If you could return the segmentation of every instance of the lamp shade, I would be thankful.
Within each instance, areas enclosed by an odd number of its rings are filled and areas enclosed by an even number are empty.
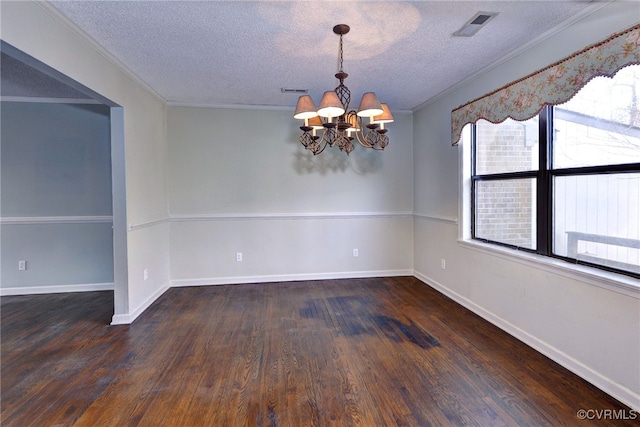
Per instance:
[[[357,112],[357,115],[363,117],[373,117],[377,115],[382,115],[383,111],[382,107],[375,93],[371,92],[366,92],[363,96],[361,100],[360,105]]]
[[[380,124],[385,123],[390,123],[394,121],[394,119],[387,104],[386,103],[382,103],[381,105],[383,110],[383,113],[374,117],[371,123],[376,123]]]
[[[312,127],[314,129],[323,129],[323,123],[320,117],[319,116],[315,116],[315,117],[309,119],[308,124],[308,126]]]
[[[317,111],[317,115],[324,117],[337,117],[343,115],[345,111],[343,106],[335,91],[325,91],[320,103],[319,109]]]
[[[316,109],[316,107],[310,95],[304,95],[299,97],[293,117],[296,119],[307,119],[318,116]]]

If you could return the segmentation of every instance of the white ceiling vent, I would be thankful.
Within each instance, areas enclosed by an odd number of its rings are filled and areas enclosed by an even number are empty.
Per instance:
[[[457,31],[453,33],[454,36],[469,37],[473,36],[475,34],[485,25],[499,13],[496,12],[478,12],[462,27]]]

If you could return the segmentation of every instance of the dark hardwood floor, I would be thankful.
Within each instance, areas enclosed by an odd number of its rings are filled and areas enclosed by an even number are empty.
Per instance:
[[[576,416],[579,409],[634,412],[601,391],[412,277],[277,283],[170,289],[130,326],[109,326],[114,298],[111,292],[2,297],[1,304],[1,426],[254,426],[353,426],[469,426],[638,425],[638,420],[581,420]]]

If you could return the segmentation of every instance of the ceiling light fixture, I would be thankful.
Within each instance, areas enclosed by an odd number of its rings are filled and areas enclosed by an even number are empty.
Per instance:
[[[299,139],[303,146],[315,155],[320,154],[328,146],[335,146],[349,154],[354,148],[352,141],[355,140],[364,147],[383,151],[390,141],[384,124],[394,121],[392,114],[386,104],[381,104],[374,92],[368,92],[363,95],[358,110],[349,110],[351,95],[350,90],[344,85],[344,81],[349,75],[343,71],[343,36],[349,32],[350,27],[344,24],[340,24],[333,27],[333,32],[340,37],[339,45],[338,72],[334,75],[341,83],[332,91],[325,91],[317,109],[310,95],[304,95],[299,97],[293,118],[304,120],[304,125],[299,128],[304,132]],[[367,117],[371,118],[369,124],[363,126],[362,120]],[[316,134],[318,130],[322,130],[322,138]],[[364,127],[368,129],[366,133]]]

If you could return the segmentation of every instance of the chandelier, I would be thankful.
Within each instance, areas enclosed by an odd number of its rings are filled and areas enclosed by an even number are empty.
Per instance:
[[[381,104],[374,92],[367,92],[362,97],[358,110],[349,110],[349,105],[351,98],[350,90],[344,85],[344,81],[349,75],[343,71],[343,36],[349,32],[350,27],[344,24],[340,24],[333,27],[333,32],[340,37],[339,42],[338,72],[334,75],[339,81],[339,85],[332,91],[325,91],[317,109],[310,95],[304,95],[299,97],[293,118],[304,120],[304,125],[300,127],[303,132],[299,139],[303,146],[315,155],[322,153],[327,146],[336,146],[348,155],[354,148],[354,139],[363,147],[382,151],[390,143],[385,124],[395,121],[386,103]],[[363,119],[369,117],[369,123],[363,126]],[[316,133],[321,130],[321,136]]]

